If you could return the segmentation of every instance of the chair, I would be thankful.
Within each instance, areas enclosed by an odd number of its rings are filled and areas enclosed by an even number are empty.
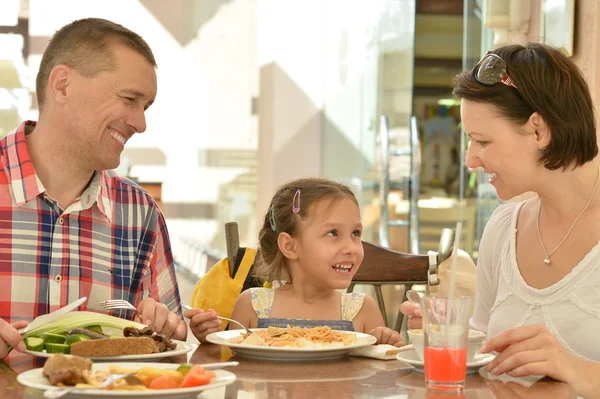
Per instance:
[[[431,255],[418,255],[399,252],[363,241],[364,258],[360,268],[353,279],[346,292],[352,292],[356,284],[374,286],[379,309],[386,320],[386,311],[383,294],[381,289],[382,285],[401,285],[403,289],[403,301],[406,300],[406,293],[415,284],[426,284],[430,286],[439,285],[438,272],[438,265],[450,257],[454,244],[454,230],[443,229],[439,243],[438,252],[431,251]],[[232,222],[225,224],[225,230],[227,249],[227,255],[230,268],[230,275],[235,274],[233,269],[239,255],[239,238],[237,230],[237,223]],[[402,326],[403,315],[399,310],[394,329],[399,332]],[[251,283],[250,279],[247,283]]]
[[[462,232],[459,246],[471,256],[475,248],[477,205],[468,199],[461,204],[456,203],[452,206],[435,206],[436,201],[442,201],[439,199],[419,200],[419,230],[420,252],[426,252],[429,250],[433,250],[437,247],[438,239],[443,229],[453,227],[459,220],[462,224]]]
[[[406,293],[415,284],[439,285],[439,281],[437,273],[437,269],[440,263],[449,258],[452,252],[454,243],[454,230],[444,229],[441,234],[439,243],[438,252],[433,252],[429,255],[419,255],[403,253],[363,241],[364,259],[350,286],[348,287],[347,292],[352,292],[356,284],[372,285],[375,290],[377,302],[387,326],[386,310],[381,285],[402,285],[403,293],[402,303],[406,300]],[[399,310],[394,329],[400,333],[404,316]]]

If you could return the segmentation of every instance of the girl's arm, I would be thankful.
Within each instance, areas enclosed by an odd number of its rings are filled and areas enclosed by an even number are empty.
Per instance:
[[[242,324],[248,328],[255,328],[257,325],[257,316],[255,311],[252,306],[250,288],[240,294],[237,300],[232,313],[231,318],[238,321]],[[232,328],[238,328],[232,326]]]
[[[377,344],[389,344],[399,347],[405,344],[398,332],[389,328],[385,327],[385,323],[378,306],[376,302],[372,297],[365,295],[364,301],[361,309],[355,318],[359,325],[362,324],[363,329],[357,329],[356,323],[354,323],[356,332],[362,332],[370,334],[377,338]]]

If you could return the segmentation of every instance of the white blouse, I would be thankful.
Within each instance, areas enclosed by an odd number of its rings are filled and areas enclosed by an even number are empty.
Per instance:
[[[509,328],[522,326],[543,324],[570,352],[581,358],[600,362],[600,345],[597,340],[600,329],[600,251],[600,243],[594,247],[576,267],[560,281],[549,287],[542,289],[536,289],[528,286],[521,275],[517,264],[515,247],[517,218],[523,202],[505,204],[496,209],[485,228],[480,245],[477,273],[477,293],[474,314],[470,325],[477,330],[487,332],[488,337],[492,337]]]

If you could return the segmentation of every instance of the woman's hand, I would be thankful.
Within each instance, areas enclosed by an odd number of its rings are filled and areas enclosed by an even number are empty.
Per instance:
[[[214,332],[218,332],[222,330],[222,323],[220,319],[217,319],[217,314],[215,310],[211,309],[204,311],[201,309],[184,310],[184,316],[190,320],[189,324],[192,332],[199,342],[206,343],[206,336]]]
[[[576,357],[560,344],[556,338],[542,325],[520,327],[507,330],[488,341],[480,348],[480,353],[499,352],[498,356],[487,366],[487,370],[493,374],[499,375],[505,373],[513,377],[519,377],[531,375],[544,375],[569,384],[578,394],[587,398],[598,397],[599,384],[597,376],[600,372],[600,365]]]
[[[421,309],[420,305],[414,304],[408,301],[406,301],[400,305],[400,311],[405,315],[409,317],[407,324],[408,329],[422,329],[422,316]]]
[[[398,332],[394,330],[387,327],[380,326],[370,331],[370,335],[376,336],[377,340],[376,344],[387,344],[392,345],[397,347],[401,347],[405,345],[405,344]]]

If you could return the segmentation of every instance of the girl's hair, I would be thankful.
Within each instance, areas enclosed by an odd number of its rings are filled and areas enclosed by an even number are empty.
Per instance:
[[[270,203],[269,208],[265,215],[263,225],[259,234],[259,249],[254,267],[254,275],[264,281],[284,281],[291,282],[291,274],[284,255],[279,248],[277,240],[280,233],[285,232],[294,237],[299,231],[300,221],[308,218],[311,207],[324,200],[338,200],[344,198],[350,198],[358,207],[358,202],[352,191],[345,185],[323,178],[305,178],[291,181],[278,188]],[[298,204],[294,197],[299,190],[299,206],[294,211],[294,206]]]
[[[551,131],[551,141],[543,151],[540,161],[548,170],[565,169],[582,165],[594,159],[598,153],[594,108],[588,86],[576,64],[559,50],[551,46],[539,43],[529,43],[525,46],[517,45],[509,45],[497,48],[492,52],[502,58],[507,64],[507,73],[513,81],[516,88],[500,83],[488,87],[475,79],[476,67],[455,77],[453,93],[456,97],[476,102],[493,104],[501,115],[519,125],[525,124],[533,112],[538,112],[543,118]]]

